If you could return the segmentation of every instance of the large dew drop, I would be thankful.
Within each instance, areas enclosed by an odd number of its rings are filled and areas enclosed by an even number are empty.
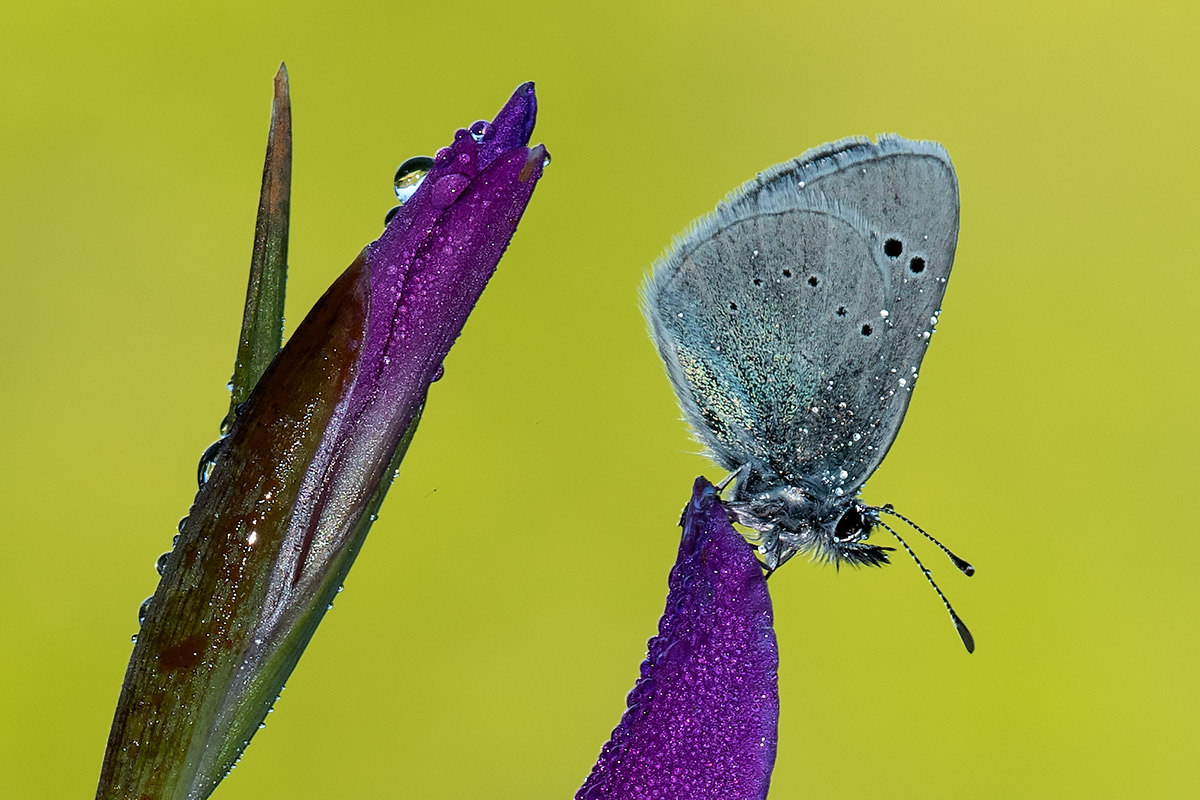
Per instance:
[[[398,167],[394,180],[394,189],[398,202],[402,205],[410,199],[419,187],[433,165],[433,159],[426,156],[416,156],[408,159]]]

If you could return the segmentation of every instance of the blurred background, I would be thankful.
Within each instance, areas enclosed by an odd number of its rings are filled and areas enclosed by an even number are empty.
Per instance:
[[[837,137],[888,131],[943,142],[957,166],[962,198],[960,245],[940,324],[902,433],[863,498],[893,504],[978,566],[968,581],[918,537],[915,544],[978,639],[969,657],[921,573],[902,557],[885,570],[839,572],[797,559],[771,579],[781,657],[782,718],[772,798],[1194,796],[1200,789],[1196,551],[1189,499],[1197,478],[1197,272],[1199,11],[1190,3],[841,4],[672,2],[524,7],[463,3],[124,4],[42,3],[10,8],[0,35],[0,327],[5,388],[0,395],[0,641],[0,795],[72,799],[92,795],[141,603],[195,491],[195,465],[224,415],[246,279],[275,68],[288,62],[296,133],[288,331],[382,225],[397,163],[449,143],[455,129],[492,115],[521,81],[536,80],[541,112],[535,136],[554,156],[512,246],[448,361],[408,459],[354,570],[272,714],[217,798],[417,797],[570,798],[618,719],[660,612],[693,477],[723,478],[690,440],[636,304],[640,280],[676,232],[757,171]]]

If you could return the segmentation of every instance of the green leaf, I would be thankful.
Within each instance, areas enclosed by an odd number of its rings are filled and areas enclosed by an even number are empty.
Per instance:
[[[222,433],[227,433],[236,415],[238,406],[246,401],[254,387],[281,347],[282,343],[287,266],[292,156],[292,129],[288,76],[285,63],[281,65],[274,79],[274,98],[257,215],[256,228],[243,318],[231,388],[230,408],[221,426]]]

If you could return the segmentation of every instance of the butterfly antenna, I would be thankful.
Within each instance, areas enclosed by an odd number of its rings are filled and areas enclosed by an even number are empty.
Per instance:
[[[975,568],[968,562],[956,555],[938,540],[915,523],[903,515],[895,511],[890,503],[877,508],[877,510],[902,520],[942,550],[960,571],[968,577],[973,576]]]
[[[880,521],[878,523],[894,536],[908,554],[922,571],[926,578],[944,604],[952,619],[958,633],[969,653],[973,653],[975,645],[973,637],[933,578],[930,571],[926,568],[914,552],[901,536],[893,528]]]

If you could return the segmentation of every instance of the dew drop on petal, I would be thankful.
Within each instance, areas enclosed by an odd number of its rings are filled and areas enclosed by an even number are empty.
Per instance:
[[[486,121],[481,120],[472,124],[469,129],[469,134],[476,143],[480,143],[489,138],[492,132],[492,126]]]
[[[416,156],[408,159],[400,165],[396,172],[394,180],[394,190],[398,201],[401,205],[409,200],[419,187],[433,165],[434,160],[426,156]]]

